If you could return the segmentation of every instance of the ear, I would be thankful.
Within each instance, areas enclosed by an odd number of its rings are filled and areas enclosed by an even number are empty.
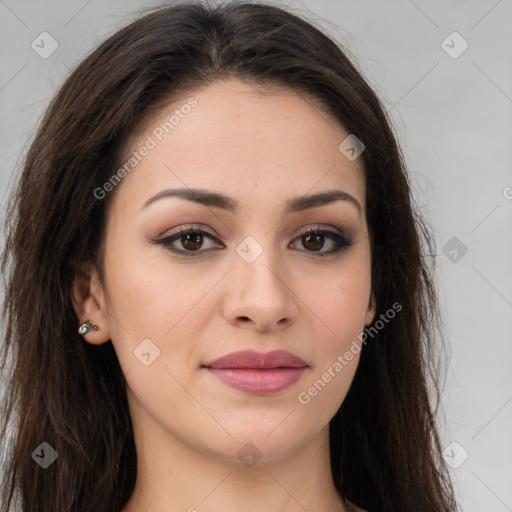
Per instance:
[[[376,309],[376,303],[373,291],[372,291],[370,299],[369,306],[367,312],[366,321],[365,325],[368,326],[372,323],[375,317]]]
[[[70,293],[71,300],[80,325],[84,324],[88,319],[94,325],[98,326],[98,330],[91,330],[87,333],[82,335],[85,341],[98,346],[111,338],[108,321],[109,317],[106,308],[104,296],[104,291],[100,281],[98,272],[94,267],[90,266],[80,270],[75,276]]]

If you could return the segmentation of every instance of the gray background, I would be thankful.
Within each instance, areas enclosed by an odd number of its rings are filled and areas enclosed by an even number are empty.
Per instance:
[[[418,204],[431,223],[437,240],[438,282],[450,350],[448,371],[443,396],[444,413],[440,419],[446,458],[452,467],[460,503],[465,512],[512,511],[512,294],[512,166],[512,2],[508,0],[457,1],[395,0],[389,2],[345,0],[313,0],[285,3],[323,26],[329,34],[343,43],[388,109],[408,163]],[[43,110],[71,67],[102,40],[135,18],[141,10],[163,2],[76,0],[68,1],[0,0],[1,73],[0,78],[1,145],[0,173],[1,205],[5,205],[6,193]],[[58,42],[58,49],[44,60],[31,48],[31,43],[45,30]],[[461,54],[463,41],[450,34],[456,30],[470,46]]]

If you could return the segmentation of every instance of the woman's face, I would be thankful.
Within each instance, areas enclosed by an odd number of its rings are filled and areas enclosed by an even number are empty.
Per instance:
[[[327,436],[329,422],[345,399],[359,360],[360,332],[372,320],[369,240],[365,214],[365,186],[362,158],[347,158],[338,147],[350,134],[291,90],[265,88],[265,95],[241,81],[223,80],[183,96],[181,100],[158,112],[143,131],[132,139],[124,174],[112,192],[108,184],[96,194],[114,194],[108,211],[104,260],[104,280],[93,289],[99,310],[89,313],[101,330],[86,335],[87,342],[98,343],[111,339],[128,384],[127,391],[135,433],[160,436],[159,446],[178,444],[221,458],[242,462],[262,456],[260,463],[295,453],[319,436]],[[252,351],[263,354],[278,350],[292,353],[304,363],[285,357],[266,360],[268,369],[262,369],[263,357],[239,357],[213,368],[216,360],[233,352]],[[307,200],[311,196],[336,191],[342,192],[337,200]],[[169,238],[190,227],[194,232]],[[306,235],[317,227],[322,233]],[[169,192],[179,189],[181,196]]]

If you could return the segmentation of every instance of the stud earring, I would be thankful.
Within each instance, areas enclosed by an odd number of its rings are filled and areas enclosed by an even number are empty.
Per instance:
[[[90,331],[92,330],[96,331],[99,330],[99,326],[91,324],[90,320],[87,320],[86,322],[81,325],[78,329],[79,334],[82,335],[86,334]]]

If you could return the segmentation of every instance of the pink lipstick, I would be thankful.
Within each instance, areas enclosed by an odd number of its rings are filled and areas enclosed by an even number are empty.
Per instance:
[[[299,380],[308,367],[307,363],[299,357],[291,353],[281,350],[276,350],[266,353],[262,353],[252,350],[246,350],[231,353],[203,366],[211,373],[230,386],[243,391],[254,394],[272,394],[287,388]]]

